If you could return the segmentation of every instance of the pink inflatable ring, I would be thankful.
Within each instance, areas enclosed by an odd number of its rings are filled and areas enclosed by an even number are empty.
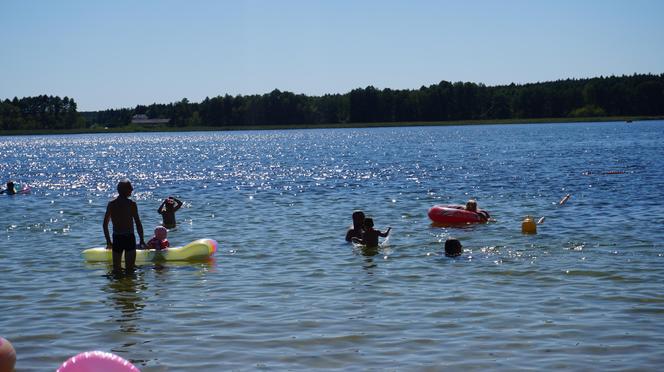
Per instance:
[[[140,370],[128,361],[114,354],[101,351],[87,351],[79,354],[70,358],[61,365],[57,370],[57,372],[95,372],[99,371],[116,372],[140,372]]]

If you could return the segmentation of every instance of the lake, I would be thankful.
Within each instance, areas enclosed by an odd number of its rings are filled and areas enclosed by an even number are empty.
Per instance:
[[[69,135],[0,137],[0,177],[32,186],[30,195],[1,196],[0,287],[0,335],[10,340],[17,351],[17,371],[55,370],[66,359],[85,350],[104,350],[128,359],[143,371],[290,370],[332,369],[461,370],[569,369],[574,370],[659,370],[664,364],[664,143],[664,121],[634,122],[256,131]],[[219,250],[211,262],[141,265],[133,277],[113,278],[109,265],[84,263],[81,250],[103,245],[102,220],[107,202],[114,197],[116,182],[124,177],[130,178],[148,240],[160,219],[157,209],[165,196],[175,195],[186,203],[176,214],[179,226],[168,234],[171,245],[183,245],[200,237],[218,240]],[[461,227],[433,227],[426,214],[431,205],[464,203],[473,197],[496,221]],[[356,208],[373,217],[378,230],[392,226],[392,234],[377,252],[366,252],[343,241]],[[462,257],[448,258],[441,254],[446,238],[457,237],[465,248]],[[526,215],[547,218],[535,235],[522,235],[521,222]],[[557,203],[568,192],[572,197],[562,206]]]

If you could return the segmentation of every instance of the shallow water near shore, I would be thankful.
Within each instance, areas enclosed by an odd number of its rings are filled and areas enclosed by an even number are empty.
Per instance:
[[[649,122],[340,129],[1,137],[0,142],[0,176],[31,185],[30,195],[1,196],[0,285],[0,335],[11,341],[18,353],[17,371],[55,370],[66,358],[87,350],[106,350],[129,360],[143,371],[213,370],[408,369],[660,369],[664,362],[664,226],[664,121]],[[101,224],[106,204],[114,195],[116,181],[123,177],[131,179],[148,239],[159,218],[156,211],[164,196],[175,195],[186,203],[176,215],[179,226],[168,234],[172,245],[183,245],[200,237],[218,240],[220,248],[211,262],[144,265],[132,276],[114,279],[107,264],[86,264],[80,256],[83,249],[104,244]],[[431,226],[426,210],[434,204],[462,203],[472,196],[496,221],[460,228]],[[373,217],[378,229],[393,228],[387,244],[377,251],[360,250],[342,240],[355,208]],[[443,242],[450,236],[460,239],[466,252],[457,259],[442,256]],[[536,235],[521,235],[520,222],[524,216],[547,217]],[[573,195],[565,205],[557,203],[567,193]]]

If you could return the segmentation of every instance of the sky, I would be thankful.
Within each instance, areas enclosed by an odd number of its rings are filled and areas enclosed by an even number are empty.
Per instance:
[[[233,1],[213,0],[121,0],[105,1],[75,0],[0,0],[0,99],[46,94],[74,98],[81,112],[179,101],[185,97],[194,103],[217,95],[264,94],[276,89],[310,95],[347,92],[360,87],[415,89],[444,81],[484,83],[488,86],[639,73],[664,74],[664,1],[657,0],[455,1],[328,0]]]

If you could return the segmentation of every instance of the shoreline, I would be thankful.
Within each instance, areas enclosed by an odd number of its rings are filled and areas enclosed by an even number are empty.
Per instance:
[[[664,120],[663,116],[625,116],[622,117],[551,118],[523,119],[499,119],[493,120],[487,119],[447,121],[417,122],[390,122],[356,123],[316,124],[263,125],[245,125],[210,127],[203,126],[199,127],[172,127],[168,126],[148,127],[130,125],[118,128],[87,128],[52,130],[0,130],[0,136],[43,135],[97,134],[102,133],[130,133],[153,132],[181,132],[204,131],[231,131],[254,130],[278,130],[301,129],[365,128],[384,127],[405,127],[428,126],[451,126],[529,124],[554,124],[600,122],[628,122]]]

